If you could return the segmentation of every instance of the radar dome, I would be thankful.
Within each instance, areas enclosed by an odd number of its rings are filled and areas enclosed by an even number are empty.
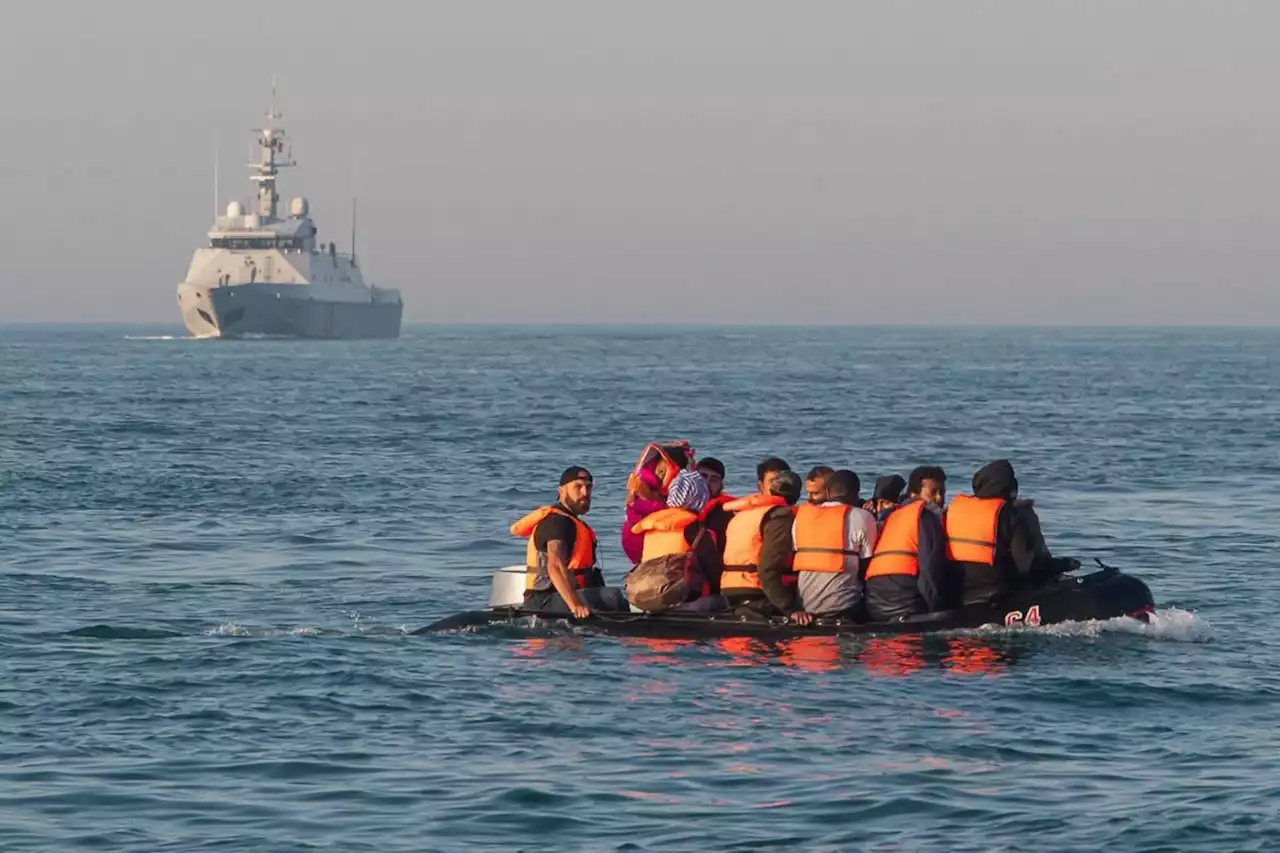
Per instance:
[[[233,201],[228,204],[226,211],[226,215],[229,217],[238,217],[242,215],[242,209],[241,204],[237,201]]]
[[[307,216],[309,211],[309,201],[304,197],[297,197],[292,200],[290,206],[291,215],[299,218]]]

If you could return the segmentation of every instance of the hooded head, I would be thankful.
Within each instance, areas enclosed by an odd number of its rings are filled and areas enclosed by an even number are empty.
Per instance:
[[[1008,500],[1016,499],[1018,488],[1018,484],[1012,464],[1006,460],[997,460],[988,464],[975,473],[972,484],[975,496],[981,498],[1002,498]]]
[[[683,470],[675,478],[669,487],[667,503],[668,507],[686,509],[696,513],[701,511],[710,497],[709,489],[706,480],[695,470]]]

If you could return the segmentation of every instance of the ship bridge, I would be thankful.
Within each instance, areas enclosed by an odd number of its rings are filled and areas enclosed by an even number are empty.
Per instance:
[[[294,199],[293,209],[300,214],[285,220],[268,221],[258,214],[241,214],[239,203],[233,202],[228,206],[227,215],[217,218],[214,229],[208,233],[210,248],[237,250],[258,249],[276,249],[288,251],[314,251],[317,229],[306,215],[307,209],[306,199]]]

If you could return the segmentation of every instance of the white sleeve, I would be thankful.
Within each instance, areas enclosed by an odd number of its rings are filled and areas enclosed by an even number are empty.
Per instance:
[[[878,537],[878,529],[874,517],[865,510],[858,510],[851,514],[850,525],[851,538],[850,549],[856,551],[863,560],[869,559],[873,554]]]

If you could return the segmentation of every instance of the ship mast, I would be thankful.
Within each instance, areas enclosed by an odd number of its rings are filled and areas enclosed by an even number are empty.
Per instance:
[[[268,222],[277,221],[279,196],[276,191],[276,180],[279,169],[296,165],[290,156],[284,153],[285,130],[274,125],[283,115],[276,110],[276,86],[273,78],[270,110],[266,114],[266,123],[264,127],[255,129],[258,144],[262,150],[260,162],[247,164],[254,172],[250,179],[258,185],[258,213]]]

